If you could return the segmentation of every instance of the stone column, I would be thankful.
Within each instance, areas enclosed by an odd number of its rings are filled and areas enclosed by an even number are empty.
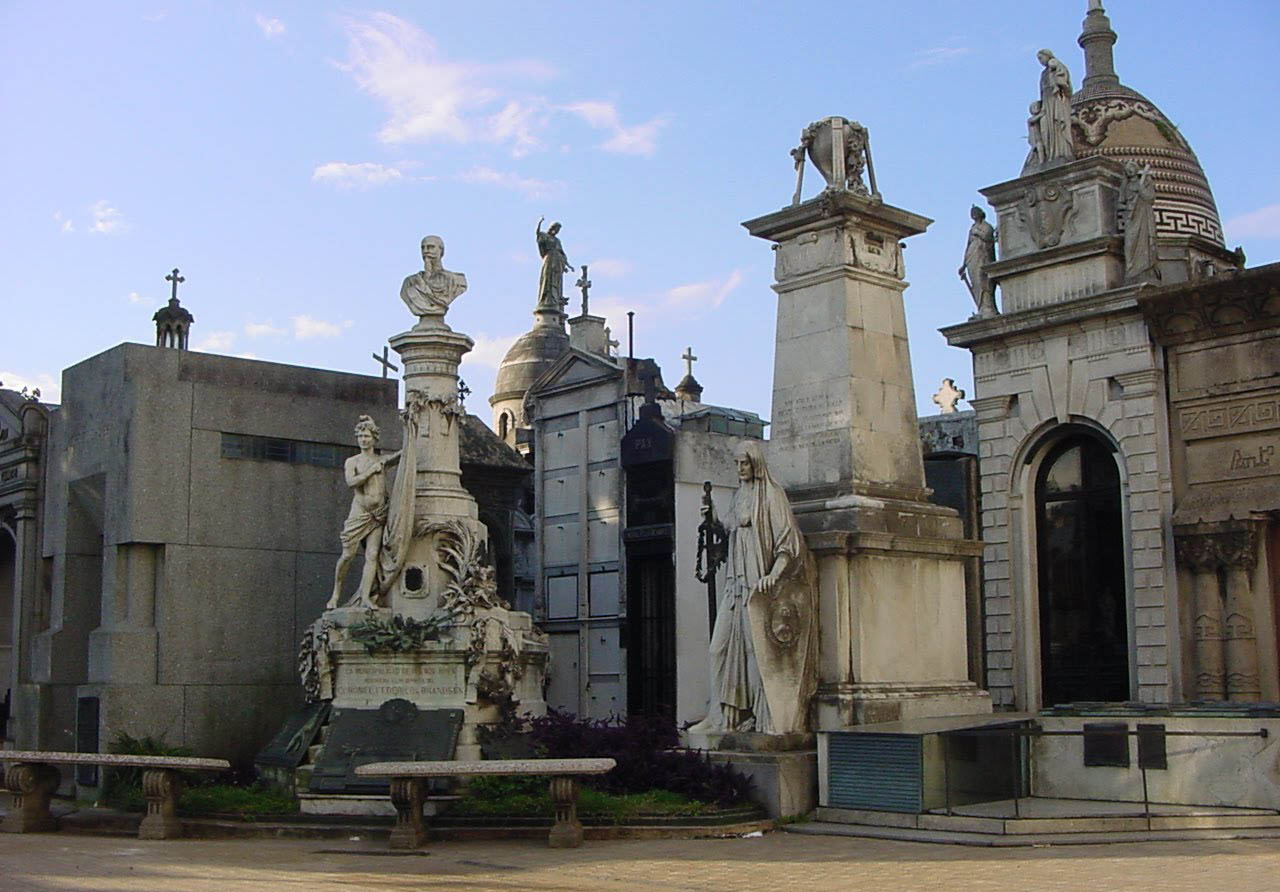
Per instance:
[[[480,541],[488,540],[484,525],[478,520],[478,509],[474,498],[461,484],[459,428],[464,412],[457,399],[457,371],[462,357],[474,344],[469,337],[441,325],[419,326],[390,338],[390,345],[402,357],[406,406],[417,405],[419,422],[415,476],[414,518],[422,535],[413,535],[404,569],[390,590],[389,604],[393,612],[422,620],[436,611],[436,594],[444,590],[447,580],[438,558],[437,545],[442,528],[463,525]],[[406,468],[398,468],[397,475],[411,471]]]
[[[902,239],[923,232],[931,220],[848,190],[829,189],[814,199],[744,223],[751,234],[774,243],[778,308],[769,467],[786,488],[797,520],[819,564],[820,651],[817,728],[824,730],[860,723],[991,711],[989,696],[968,679],[964,560],[982,553],[981,543],[966,540],[958,513],[927,502],[903,303],[905,288]]]
[[[1223,630],[1226,667],[1226,691],[1228,700],[1256,702],[1260,699],[1260,684],[1255,624],[1254,598],[1251,577],[1256,562],[1258,539],[1256,527],[1252,525],[1231,534],[1223,549],[1226,577],[1225,621]]]

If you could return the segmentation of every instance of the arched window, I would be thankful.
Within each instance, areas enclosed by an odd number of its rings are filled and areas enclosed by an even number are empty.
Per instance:
[[[510,427],[510,415],[506,412],[500,413],[498,435],[503,441],[507,441]]]
[[[1125,701],[1130,695],[1123,528],[1119,472],[1113,450],[1092,433],[1078,433],[1056,442],[1049,450],[1036,477],[1036,513],[1038,548],[1039,611],[1042,699],[1044,706],[1079,701]]]

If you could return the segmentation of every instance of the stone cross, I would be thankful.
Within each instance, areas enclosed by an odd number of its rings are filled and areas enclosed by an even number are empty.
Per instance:
[[[471,390],[463,379],[459,378],[457,385],[457,395],[458,403],[460,407],[464,406],[466,397],[471,394]]]
[[[179,283],[185,282],[185,277],[179,276],[179,268],[174,268],[171,274],[166,276],[165,280],[172,283],[172,289],[171,300],[177,301],[177,290]]]
[[[611,329],[606,326],[604,330],[606,345],[606,353],[612,355],[612,349],[620,346],[620,342],[611,338]]]
[[[382,365],[382,376],[385,380],[388,376],[388,370],[399,371],[398,367],[389,361],[389,348],[384,346],[381,357],[376,353],[372,353],[372,358]]]
[[[681,358],[685,360],[686,364],[687,376],[692,377],[693,362],[699,359],[693,353],[691,347],[687,347],[685,353],[681,355]]]
[[[657,384],[660,374],[656,366],[649,362],[645,362],[637,372],[644,389],[644,398],[646,406],[656,404],[657,394]]]
[[[951,414],[957,411],[956,404],[965,397],[965,390],[956,388],[954,380],[950,378],[944,378],[941,387],[932,397],[933,402],[938,405],[942,414]]]
[[[588,315],[589,296],[588,291],[592,284],[588,277],[588,266],[584,265],[580,267],[581,271],[581,277],[575,282],[575,286],[580,288],[582,293],[582,316]]]

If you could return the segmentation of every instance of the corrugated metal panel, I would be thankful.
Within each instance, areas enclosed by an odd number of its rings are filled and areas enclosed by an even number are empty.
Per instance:
[[[828,793],[831,807],[917,813],[922,812],[922,737],[915,735],[901,735],[830,732],[828,742]]]

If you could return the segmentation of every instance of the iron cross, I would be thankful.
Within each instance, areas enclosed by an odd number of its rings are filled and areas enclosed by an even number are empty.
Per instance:
[[[581,268],[581,277],[575,282],[575,286],[580,288],[582,293],[582,315],[588,315],[589,296],[588,291],[592,284],[588,277],[588,266],[584,264]]]
[[[464,407],[466,397],[471,394],[471,390],[463,379],[459,378],[457,385],[457,400],[460,407]]]
[[[171,297],[175,302],[177,299],[177,290],[179,283],[185,282],[185,277],[179,275],[179,268],[174,268],[171,274],[166,276],[165,280],[172,283],[172,293]]]
[[[687,375],[692,377],[693,362],[697,361],[699,359],[693,353],[691,347],[687,347],[685,353],[680,357],[686,361]]]
[[[384,346],[381,357],[376,353],[372,353],[372,358],[382,365],[382,376],[385,380],[388,376],[388,370],[399,371],[398,367],[389,361],[389,348]]]

